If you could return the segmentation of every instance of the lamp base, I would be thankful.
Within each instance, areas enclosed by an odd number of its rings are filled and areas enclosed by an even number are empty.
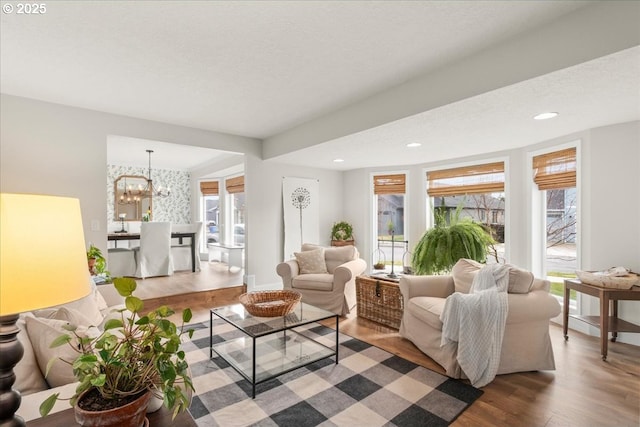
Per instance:
[[[26,425],[23,419],[15,414],[20,406],[21,398],[19,391],[12,389],[14,383],[16,378],[12,368],[21,360],[24,351],[22,346],[17,337],[19,330],[16,324],[19,314],[10,315],[0,316],[0,421],[0,427],[17,427]]]

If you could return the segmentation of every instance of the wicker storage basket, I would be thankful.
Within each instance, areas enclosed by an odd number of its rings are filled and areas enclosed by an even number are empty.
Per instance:
[[[598,272],[576,271],[578,278],[584,283],[604,288],[619,289],[629,289],[636,285],[640,285],[640,277],[634,273],[630,273],[624,276],[608,276]]]
[[[301,299],[301,294],[297,292],[289,290],[275,290],[273,291],[258,291],[246,293],[239,296],[240,301],[248,312],[254,316],[261,317],[275,317],[284,316],[290,313]]]
[[[399,329],[403,313],[403,299],[398,284],[394,282],[374,277],[358,276],[356,280],[357,312],[358,317],[362,317],[395,329]]]

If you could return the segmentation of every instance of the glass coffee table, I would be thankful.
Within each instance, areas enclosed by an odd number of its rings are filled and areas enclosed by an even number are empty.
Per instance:
[[[252,385],[252,397],[255,398],[256,385],[283,374],[325,358],[335,356],[335,363],[338,364],[338,328],[339,316],[335,313],[300,302],[289,315],[278,317],[255,317],[245,310],[242,303],[210,309],[210,359],[214,352],[227,362]],[[302,326],[335,317],[335,348],[331,348],[304,334]],[[214,344],[214,316],[218,317],[242,332],[242,336]]]

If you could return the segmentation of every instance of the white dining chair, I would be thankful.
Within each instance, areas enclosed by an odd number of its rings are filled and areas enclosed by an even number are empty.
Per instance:
[[[191,257],[191,243],[190,238],[183,240],[182,244],[174,241],[177,239],[172,239],[171,254],[173,261],[174,271],[187,270],[192,270]],[[194,238],[196,247],[195,260],[195,271],[200,271],[200,261],[199,250],[198,248],[202,230],[202,222],[196,222],[191,224],[172,224],[171,232],[195,232],[195,238]]]
[[[134,277],[136,274],[136,262],[135,253],[132,249],[126,248],[109,248],[107,251],[107,269],[112,277]]]
[[[137,267],[135,276],[141,278],[160,276],[165,276],[173,274],[173,265],[171,257],[171,223],[167,222],[144,222],[141,224],[140,239],[140,246],[135,248],[136,260]]]

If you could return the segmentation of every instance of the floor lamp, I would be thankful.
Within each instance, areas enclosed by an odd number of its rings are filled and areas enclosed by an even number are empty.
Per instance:
[[[11,388],[16,379],[13,369],[22,358],[23,348],[17,337],[19,330],[16,324],[20,313],[61,304],[79,299],[89,294],[91,290],[79,200],[65,197],[1,193],[0,199],[0,426],[25,426],[24,420],[16,414],[21,402],[20,392]]]

